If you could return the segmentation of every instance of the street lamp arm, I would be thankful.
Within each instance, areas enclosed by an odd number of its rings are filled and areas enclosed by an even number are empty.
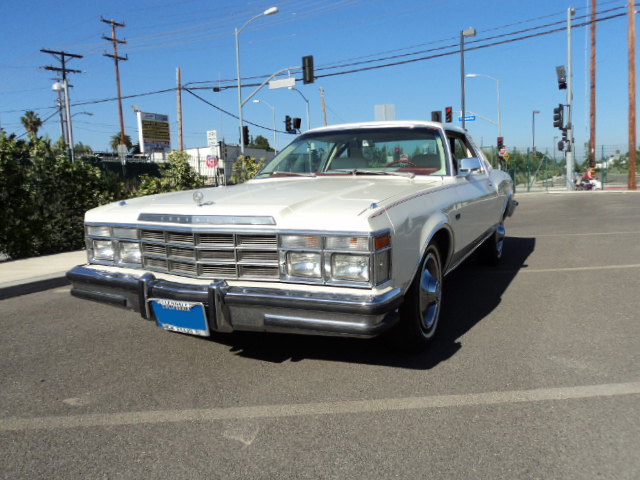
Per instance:
[[[289,70],[294,69],[299,69],[303,67],[290,67],[281,70],[273,74],[268,78],[259,86],[245,99],[241,103],[242,107],[246,103],[255,95],[270,81],[275,77],[280,74]]]

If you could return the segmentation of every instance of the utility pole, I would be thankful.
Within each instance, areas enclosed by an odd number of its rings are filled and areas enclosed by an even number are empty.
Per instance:
[[[566,171],[566,178],[567,190],[573,190],[574,147],[573,136],[572,115],[572,100],[573,96],[572,91],[572,51],[571,28],[571,17],[576,13],[572,6],[567,9],[567,34],[568,38],[567,61],[567,130]]]
[[[324,121],[324,126],[327,126],[326,110],[325,105],[324,91],[323,88],[320,88],[321,102],[323,115]]]
[[[127,40],[121,40],[116,38],[115,27],[125,27],[124,22],[120,23],[117,23],[113,20],[106,20],[101,17],[101,21],[111,25],[112,34],[111,38],[107,37],[103,35],[102,38],[112,43],[114,52],[113,55],[105,53],[104,56],[109,57],[114,59],[118,98],[119,115],[121,130],[121,145],[125,145],[125,133],[123,111],[122,112],[121,93],[119,71],[118,63],[120,60],[124,61],[128,60],[128,56],[124,57],[118,56],[118,44],[125,44]]]
[[[633,0],[628,0],[628,60],[629,68],[628,77],[629,99],[629,123],[628,127],[629,137],[629,157],[628,190],[636,190],[637,186],[636,177],[636,89],[635,44],[636,40],[635,27],[635,6]]]
[[[180,151],[183,151],[183,130],[182,115],[181,92],[181,73],[180,68],[177,68],[177,115],[178,119],[179,139],[179,145]]]
[[[591,5],[590,45],[590,134],[589,157],[589,168],[595,168],[596,164],[595,152],[596,132],[596,127],[595,123],[596,115],[596,39],[596,0],[592,0]]]
[[[65,96],[65,106],[67,125],[67,136],[66,138],[69,150],[69,155],[72,162],[74,161],[74,146],[72,128],[71,122],[69,90],[68,89],[67,73],[84,73],[83,71],[79,70],[70,69],[66,67],[67,57],[71,59],[76,58],[83,58],[82,55],[73,54],[62,51],[56,51],[45,49],[41,49],[40,52],[51,54],[61,63],[60,67],[47,66],[43,67],[46,70],[58,72],[61,72],[63,81],[62,84]],[[59,100],[60,102],[60,92],[58,92]]]

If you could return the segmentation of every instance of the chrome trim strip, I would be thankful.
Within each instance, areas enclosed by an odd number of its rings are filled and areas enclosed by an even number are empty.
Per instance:
[[[213,215],[187,215],[139,213],[138,221],[198,225],[276,225],[275,218],[268,216],[235,216]]]

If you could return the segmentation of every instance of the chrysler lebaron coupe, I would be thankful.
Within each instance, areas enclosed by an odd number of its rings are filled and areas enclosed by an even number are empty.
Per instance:
[[[512,178],[504,172],[493,168],[465,130],[447,125],[419,120],[350,124],[313,129],[301,135],[274,157],[251,181],[238,185],[170,193],[132,199],[98,207],[85,213],[87,264],[68,271],[73,296],[131,309],[167,330],[208,337],[213,332],[254,331],[373,337],[384,333],[407,348],[419,349],[429,343],[436,333],[441,305],[443,278],[474,252],[482,263],[496,264],[503,253],[504,221],[516,208]]]

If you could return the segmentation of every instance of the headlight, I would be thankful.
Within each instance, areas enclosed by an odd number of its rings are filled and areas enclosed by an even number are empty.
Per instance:
[[[112,242],[109,240],[93,240],[93,244],[94,258],[98,260],[103,260],[114,261],[114,252]]]
[[[321,278],[321,254],[317,253],[295,252],[287,252],[287,272],[289,276],[296,277]]]
[[[130,264],[132,263],[141,264],[141,255],[140,246],[138,243],[128,242],[121,242],[119,245],[119,258],[121,263],[126,263]]]
[[[331,260],[331,266],[332,278],[336,280],[341,280],[363,282],[368,282],[370,278],[369,257],[368,255],[333,254]]]

